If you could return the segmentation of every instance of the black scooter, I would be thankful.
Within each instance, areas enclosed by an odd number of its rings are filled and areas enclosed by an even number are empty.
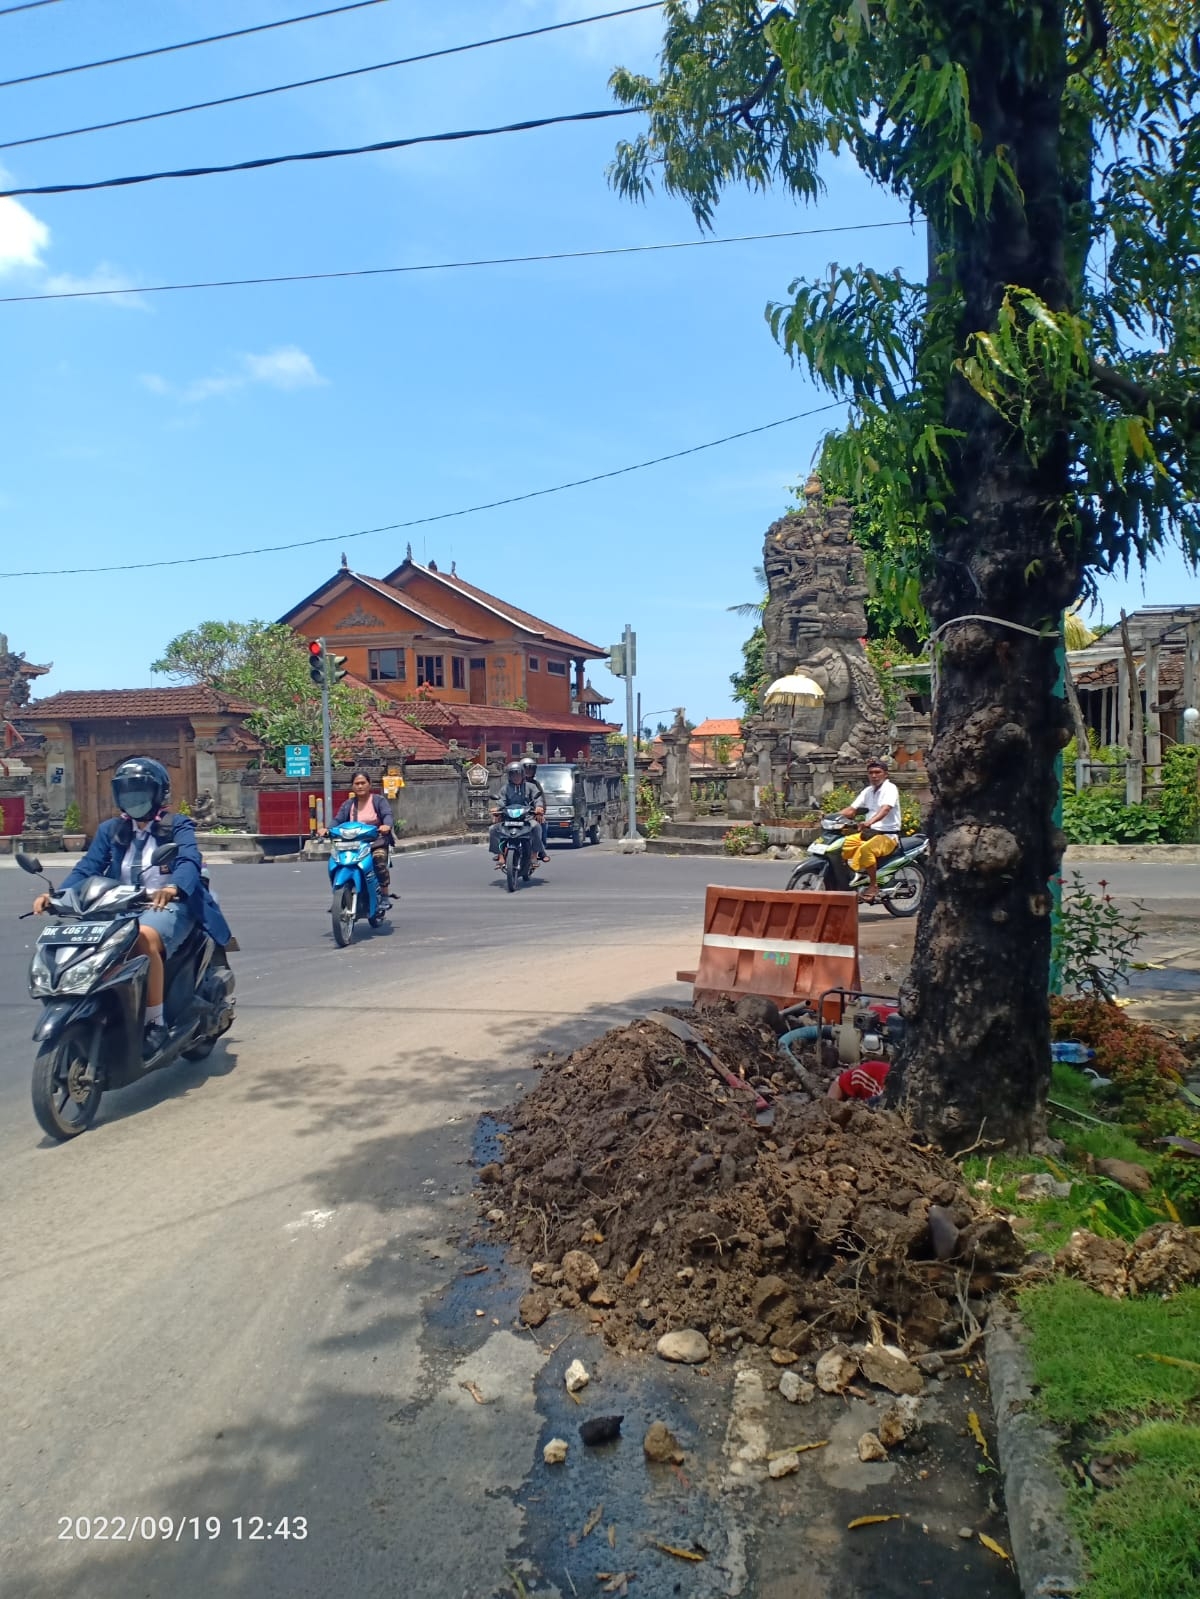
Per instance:
[[[533,807],[526,805],[510,805],[505,808],[501,816],[499,837],[500,851],[500,863],[505,872],[508,892],[515,891],[518,881],[529,882],[535,868],[533,853]]]
[[[197,925],[166,963],[164,1017],[169,1031],[163,1048],[148,1058],[142,1058],[148,956],[130,954],[139,934],[139,915],[151,901],[142,884],[124,885],[108,877],[94,876],[68,890],[58,890],[44,877],[51,894],[48,913],[55,921],[40,933],[32,958],[29,977],[30,994],[43,1002],[43,1013],[32,1035],[39,1048],[32,1075],[33,1110],[40,1126],[52,1138],[63,1142],[85,1131],[95,1119],[103,1092],[122,1088],[181,1058],[194,1061],[206,1058],[233,1020],[235,980],[224,950]],[[163,867],[179,851],[176,843],[159,846],[151,856],[151,867]],[[20,853],[15,857],[22,870],[42,876],[39,859]]]

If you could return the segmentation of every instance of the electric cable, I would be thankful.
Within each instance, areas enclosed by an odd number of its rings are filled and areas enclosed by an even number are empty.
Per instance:
[[[325,84],[393,68],[451,56],[507,42],[518,41],[661,7],[663,0],[649,0],[649,2],[607,12],[421,53],[296,81],[186,105],[59,131],[0,142],[0,150],[22,147],[100,131],[104,131],[202,110],[225,106],[292,90]]]
[[[23,0],[23,3],[9,6],[0,9],[0,17],[39,8],[46,5],[58,3],[58,0]]]
[[[44,71],[0,82],[0,89],[147,58],[250,35],[339,14],[382,3],[386,0],[349,0],[349,2],[329,9],[247,27],[229,32],[147,49],[127,54]]]
[[[502,257],[218,280],[66,290],[31,294],[0,296],[0,304],[23,303],[187,291],[388,276],[509,265],[586,259],[677,250],[913,226],[907,219],[887,222],[854,224],[692,240]]]
[[[236,163],[160,171],[87,182],[20,187],[0,190],[0,198],[52,195],[92,191],[136,185],[168,179],[184,179],[268,168],[291,163],[318,161],[437,143],[457,142],[566,124],[587,122],[638,114],[641,108],[624,107],[530,119],[491,128],[461,130],[382,141],[364,145],[258,158]]]
[[[839,408],[847,402],[834,401],[811,409],[650,459],[563,483],[457,509],[357,531],[240,550],[156,560],[66,569],[35,569],[0,573],[0,579],[35,577],[59,577],[185,566],[302,549],[385,533],[395,532],[497,509],[615,478],[699,453],[738,440],[768,431]]]

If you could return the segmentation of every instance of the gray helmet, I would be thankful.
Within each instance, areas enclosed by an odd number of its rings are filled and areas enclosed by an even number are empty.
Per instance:
[[[535,758],[530,755],[526,755],[521,759],[520,764],[527,778],[532,778],[536,775],[538,768],[538,764]]]
[[[525,781],[526,773],[523,763],[518,760],[512,760],[506,768],[506,777],[510,782],[519,783]]]
[[[168,801],[170,794],[170,778],[167,769],[155,759],[140,756],[125,760],[114,772],[111,785],[114,802],[120,812],[138,822],[148,821],[158,816]]]

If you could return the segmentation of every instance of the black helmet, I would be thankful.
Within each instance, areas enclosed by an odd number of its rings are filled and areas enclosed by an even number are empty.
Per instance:
[[[513,760],[508,765],[506,769],[506,776],[509,781],[515,783],[524,782],[526,774],[524,766],[522,762],[518,760]]]
[[[123,814],[138,822],[148,821],[156,817],[167,803],[170,793],[170,779],[167,769],[158,761],[148,757],[138,756],[126,760],[114,772],[111,785],[114,803]]]
[[[538,764],[535,758],[531,755],[527,755],[522,758],[520,763],[527,777],[532,778],[536,775],[538,768]]]

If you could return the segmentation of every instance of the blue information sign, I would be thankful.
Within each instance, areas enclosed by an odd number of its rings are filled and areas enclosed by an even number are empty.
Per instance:
[[[285,775],[306,778],[311,776],[311,747],[307,744],[285,745]]]

